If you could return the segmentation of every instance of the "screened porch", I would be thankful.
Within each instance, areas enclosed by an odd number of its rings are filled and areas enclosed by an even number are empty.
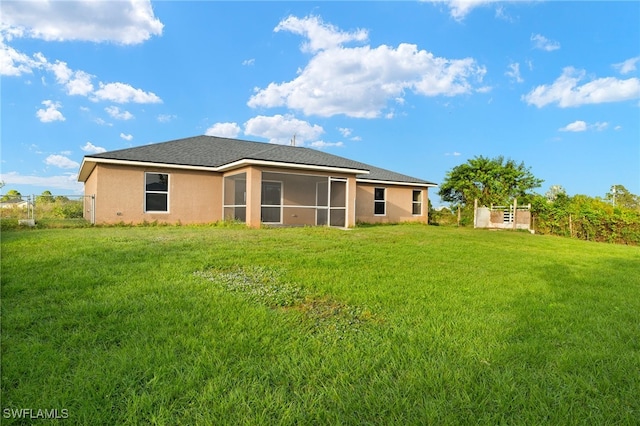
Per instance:
[[[280,172],[274,172],[262,171],[261,175],[260,190],[260,219],[262,224],[281,226],[324,226],[347,227],[347,179],[320,175]],[[247,173],[239,173],[224,177],[224,216],[225,220],[247,221]]]

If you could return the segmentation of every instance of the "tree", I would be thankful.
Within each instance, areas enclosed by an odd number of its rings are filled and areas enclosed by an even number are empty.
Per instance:
[[[478,156],[461,165],[455,167],[446,174],[444,182],[440,185],[439,194],[442,199],[455,205],[469,205],[473,203],[474,199],[478,199],[480,205],[498,204],[502,205],[509,204],[515,197],[522,198],[532,195],[528,191],[541,185],[543,180],[535,178],[529,169],[522,163],[518,164],[510,159],[506,160],[501,156],[491,159],[482,156]]]
[[[605,199],[611,202],[614,207],[627,208],[627,209],[636,210],[640,209],[640,197],[631,193],[622,185],[613,185],[610,192],[606,194]]]
[[[549,189],[545,194],[545,196],[549,202],[554,202],[560,196],[567,196],[567,194],[565,188],[560,185],[552,185]]]
[[[9,190],[0,200],[2,202],[13,201],[22,199],[22,197],[21,193],[16,190]]]
[[[50,203],[54,202],[54,197],[53,197],[51,192],[47,190],[45,190],[40,196],[36,197],[36,202],[39,203]]]

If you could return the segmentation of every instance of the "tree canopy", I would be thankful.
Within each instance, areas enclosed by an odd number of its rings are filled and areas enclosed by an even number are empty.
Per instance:
[[[640,210],[640,197],[636,195],[631,193],[626,187],[622,185],[616,184],[611,187],[611,191],[605,195],[605,199],[610,201],[615,206],[625,208],[632,210]]]
[[[17,190],[12,189],[12,190],[7,191],[7,192],[0,200],[0,201],[5,202],[12,201],[21,200],[22,196]]]
[[[39,203],[50,203],[54,202],[54,198],[51,192],[47,190],[45,190],[41,195],[36,197],[36,202]]]
[[[446,174],[444,181],[440,186],[439,194],[443,201],[449,202],[455,205],[468,205],[473,203],[474,199],[478,199],[480,205],[496,204],[501,205],[509,204],[515,197],[522,198],[530,195],[529,190],[540,186],[543,181],[535,177],[523,162],[518,163],[510,159],[505,160],[501,155],[492,159],[481,156],[477,156],[463,164],[456,166]]]

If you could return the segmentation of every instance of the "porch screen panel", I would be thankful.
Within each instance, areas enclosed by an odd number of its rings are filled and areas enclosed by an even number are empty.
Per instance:
[[[261,220],[265,223],[281,223],[282,190],[282,182],[263,181],[262,180],[261,201]]]
[[[224,220],[236,220],[244,222],[246,221],[246,173],[241,173],[235,175],[224,177]]]
[[[344,209],[331,209],[330,224],[330,226],[341,227],[345,227],[346,225],[346,210]]]
[[[340,179],[330,179],[330,198],[329,221],[329,226],[346,227],[346,189],[347,181]]]
[[[329,179],[325,178],[324,180],[316,184],[316,225],[321,226],[329,226],[328,219],[329,195]]]
[[[264,171],[262,175],[262,200],[261,205],[262,221],[266,223],[274,223],[293,226],[312,225],[345,227],[346,223],[346,195],[347,181],[343,178],[332,178],[328,176],[288,172]]]
[[[346,181],[340,180],[335,180],[331,179],[331,197],[330,204],[331,208],[346,208]]]

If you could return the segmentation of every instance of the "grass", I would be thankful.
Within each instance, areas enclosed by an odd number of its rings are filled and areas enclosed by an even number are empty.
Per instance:
[[[361,227],[350,231],[316,228],[250,230],[239,227],[132,227],[18,230],[2,232],[2,396],[3,424],[23,424],[5,414],[7,409],[66,409],[73,424],[529,424],[638,424],[640,417],[640,248],[593,243],[521,233],[479,231],[415,225]]]

